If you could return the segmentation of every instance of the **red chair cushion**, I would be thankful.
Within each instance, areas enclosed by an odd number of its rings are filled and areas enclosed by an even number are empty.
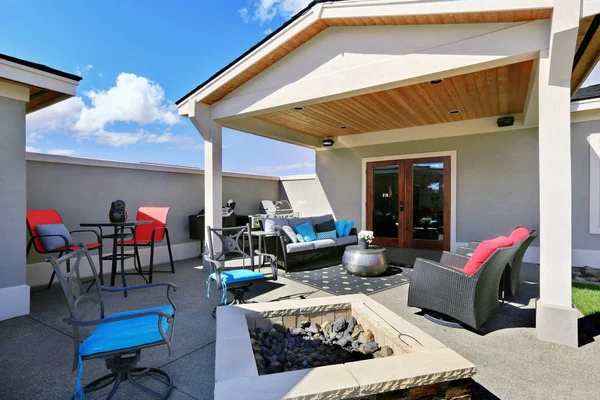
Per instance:
[[[168,214],[170,207],[140,207],[138,211],[136,219],[139,220],[152,221],[151,224],[138,225],[136,228],[136,239],[138,243],[150,243],[152,239],[152,233],[154,229],[166,227]],[[161,229],[156,232],[155,237],[154,236],[156,242],[163,240],[165,231]]]
[[[26,210],[26,220],[31,236],[35,236],[39,235],[37,228],[38,225],[51,224],[64,224],[58,212],[53,209],[48,210]],[[42,253],[48,252],[47,251],[41,239],[42,238],[35,238],[34,242],[36,250]]]
[[[475,250],[466,265],[461,271],[470,276],[476,273],[481,266],[498,248],[514,246],[514,241],[504,236],[500,236],[490,240],[485,240],[480,243]]]
[[[511,234],[510,233],[509,239],[513,240],[514,243],[518,243],[523,241],[528,237],[530,233],[529,230],[521,226],[520,226],[516,228],[515,228]]]

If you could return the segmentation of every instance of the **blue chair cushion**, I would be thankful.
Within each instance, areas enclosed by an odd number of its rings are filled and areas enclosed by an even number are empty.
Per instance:
[[[42,236],[45,235],[59,235],[64,236],[67,240],[70,246],[74,246],[74,243],[70,234],[67,228],[62,224],[41,224],[36,227],[38,235]],[[65,249],[65,242],[63,238],[59,236],[47,236],[41,238],[43,244],[46,250],[49,251],[57,249]]]
[[[250,270],[244,269],[235,270],[223,271],[220,272],[221,278],[226,284],[230,284],[235,283],[252,280],[260,279],[264,278],[264,274]],[[216,280],[216,274],[212,273],[209,277],[209,279]]]
[[[336,228],[337,237],[344,237],[344,233],[346,224],[346,220],[338,220],[334,222],[335,230]]]
[[[352,229],[354,225],[354,221],[346,221],[343,237],[345,237],[349,236]]]
[[[313,227],[310,222],[305,222],[305,223],[298,225],[294,227],[294,230],[303,237],[305,242],[310,242],[316,240],[317,240],[317,236],[315,232]]]
[[[97,326],[95,330],[79,347],[79,352],[82,357],[97,354],[142,346],[162,341],[163,339],[158,330],[158,316],[148,316],[106,323]],[[173,315],[175,310],[170,305],[113,314],[105,317],[106,318],[129,315],[133,315],[154,310],[161,311]],[[162,318],[162,328],[165,334],[170,326],[166,318]]]

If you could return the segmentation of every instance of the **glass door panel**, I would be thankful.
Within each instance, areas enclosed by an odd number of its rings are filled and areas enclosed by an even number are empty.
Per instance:
[[[373,183],[372,196],[372,228],[375,237],[384,238],[397,238],[399,230],[398,223],[398,205],[399,199],[398,195],[399,177],[399,166],[395,165],[389,166],[377,166],[373,168],[373,172],[372,179]]]
[[[418,163],[412,164],[412,184],[413,188],[412,199],[412,239],[436,241],[444,241],[444,193],[443,189],[444,185],[444,161],[438,162]]]

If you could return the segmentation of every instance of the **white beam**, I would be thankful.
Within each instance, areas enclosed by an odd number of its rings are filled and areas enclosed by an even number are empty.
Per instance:
[[[532,71],[532,75],[530,79],[529,87],[526,100],[525,105],[523,112],[523,124],[526,126],[532,126],[538,124],[539,114],[539,97],[538,99],[539,83],[538,71],[539,67],[539,60],[535,60],[534,65]]]
[[[571,121],[570,86],[572,60],[575,52],[575,41],[572,36],[579,24],[580,0],[555,0],[555,7],[553,15],[550,50],[540,52],[539,69],[539,171],[540,207],[540,297],[537,303],[536,325],[538,337],[541,339],[574,346],[578,345],[577,324],[577,311],[572,307],[571,288],[572,248]],[[569,60],[568,64],[561,60]]]
[[[316,149],[321,147],[321,140],[315,137],[296,131],[282,127],[260,120],[253,118],[245,118],[247,119],[233,120],[224,122],[225,127],[239,131],[245,132],[272,139],[300,146]]]
[[[0,58],[0,77],[5,79],[38,87],[44,89],[51,90],[73,96],[76,94],[76,88],[79,82],[74,80],[26,66],[6,60]]]
[[[581,18],[584,18],[595,15],[600,14],[600,0],[583,0],[581,10]]]
[[[539,51],[549,47],[549,21],[544,20],[513,25],[508,28],[418,52],[388,59],[360,67],[338,70],[310,79],[300,80],[278,87],[274,87],[219,101],[213,105],[213,118],[218,120],[236,118],[255,115],[287,108],[297,104],[307,105],[387,89],[419,83],[442,75],[449,76],[472,72],[527,60],[534,59]]]
[[[29,96],[30,92],[29,88],[19,85],[12,84],[7,82],[0,82],[0,97],[4,97],[25,102],[29,102]]]
[[[222,132],[222,128],[221,124],[215,121],[211,121],[210,124],[209,136],[205,140],[205,180],[204,184],[205,188],[205,226],[209,226],[213,228],[222,228]]]

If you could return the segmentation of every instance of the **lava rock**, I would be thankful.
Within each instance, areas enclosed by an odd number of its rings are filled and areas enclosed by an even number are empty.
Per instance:
[[[304,329],[308,328],[311,324],[311,322],[307,320],[300,322],[300,327]]]
[[[268,336],[270,337],[268,338],[275,338],[276,340],[278,332],[273,327],[269,332]]]
[[[305,327],[305,331],[314,334],[319,333],[321,329],[320,325],[316,323],[312,323],[307,327]]]
[[[351,351],[356,352],[360,352],[360,347],[361,343],[358,341],[356,340],[351,343]]]
[[[305,330],[302,328],[293,328],[290,332],[291,335],[296,336],[303,335],[305,334]]]
[[[302,366],[306,368],[310,367],[309,366],[309,364],[308,359],[307,361],[306,359],[302,361]]]
[[[380,350],[382,355],[385,357],[391,356],[393,355],[393,351],[391,347],[387,345],[383,345],[385,346],[382,346],[381,350]]]
[[[323,333],[327,333],[331,330],[332,326],[331,322],[329,321],[325,321],[321,326],[321,330]]]
[[[359,337],[360,333],[364,332],[364,328],[359,324],[357,324],[354,328],[352,334],[352,338],[356,340]]]
[[[269,366],[273,371],[278,372],[282,372],[284,368],[282,364],[279,362],[272,362]]]
[[[275,323],[274,325],[273,323],[273,329],[274,329],[278,332],[282,333],[286,333],[287,330],[286,329],[282,324]]]
[[[344,331],[347,325],[345,318],[341,317],[337,319],[336,319],[333,324],[333,332],[337,333],[340,332]]]
[[[342,338],[338,340],[337,345],[341,346],[339,347],[344,347],[348,344],[351,343],[351,338],[348,336],[343,336]]]
[[[365,338],[367,342],[374,342],[375,340],[375,338],[373,333],[371,330],[367,329],[364,333],[364,338]]]
[[[263,370],[266,366],[266,362],[265,359],[261,356],[260,355],[256,355],[255,358],[257,366],[263,368]]]
[[[376,351],[372,353],[373,358],[380,358],[384,357],[384,356],[380,350]]]
[[[351,335],[357,323],[356,317],[352,316],[347,320],[347,326],[345,330],[345,333],[349,335]]]
[[[365,343],[360,346],[360,352],[364,354],[371,354],[378,350],[379,346],[376,342],[371,341],[366,343]]]

